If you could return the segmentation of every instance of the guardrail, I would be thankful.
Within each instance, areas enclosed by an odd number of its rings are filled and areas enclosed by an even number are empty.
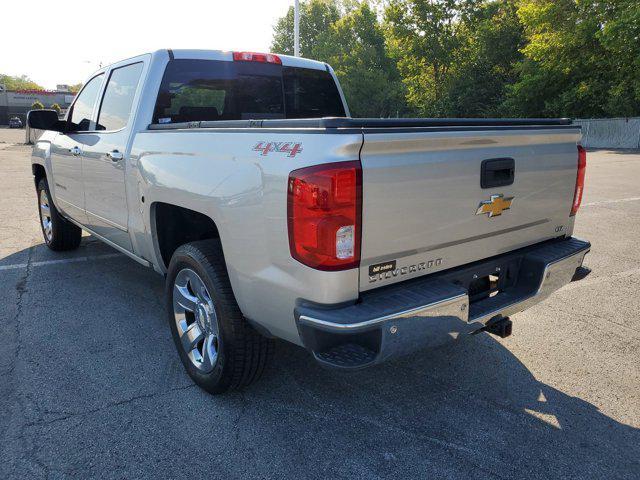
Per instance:
[[[640,148],[640,117],[631,117],[629,118],[587,119],[577,119],[573,121],[582,126],[582,145],[588,148],[607,148],[636,149]]]

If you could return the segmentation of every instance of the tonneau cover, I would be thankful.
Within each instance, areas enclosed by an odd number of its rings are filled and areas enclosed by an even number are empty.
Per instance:
[[[311,119],[285,119],[206,121],[162,124],[151,124],[148,129],[157,130],[195,128],[262,128],[285,129],[289,128],[324,129],[358,129],[362,130],[389,129],[412,129],[442,127],[523,127],[554,126],[573,126],[573,120],[566,118],[528,118],[524,119],[510,118],[390,118],[386,119],[372,118],[326,117]]]

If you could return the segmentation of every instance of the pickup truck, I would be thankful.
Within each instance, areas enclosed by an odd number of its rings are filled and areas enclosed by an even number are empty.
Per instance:
[[[323,366],[344,370],[361,368],[484,330],[504,337],[511,333],[511,315],[533,305],[574,279],[591,244],[571,236],[582,197],[586,160],[579,127],[564,119],[352,119],[333,69],[325,63],[293,57],[249,52],[161,50],[104,67],[90,77],[61,121],[53,111],[34,111],[29,114],[29,127],[46,130],[33,147],[32,164],[44,241],[54,252],[78,248],[83,230],[166,277],[166,315],[182,364],[195,383],[213,394],[244,387],[261,376],[277,338],[305,347]]]

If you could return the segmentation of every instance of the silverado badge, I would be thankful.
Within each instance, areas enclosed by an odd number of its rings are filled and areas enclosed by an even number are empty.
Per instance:
[[[476,216],[477,215],[487,214],[488,217],[500,216],[504,210],[510,209],[512,202],[514,197],[505,198],[503,194],[497,194],[491,196],[490,200],[481,201],[476,212]]]

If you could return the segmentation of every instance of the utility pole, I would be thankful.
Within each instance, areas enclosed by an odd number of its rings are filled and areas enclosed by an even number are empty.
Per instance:
[[[300,55],[299,32],[299,0],[295,0],[294,3],[294,55],[299,58]]]

